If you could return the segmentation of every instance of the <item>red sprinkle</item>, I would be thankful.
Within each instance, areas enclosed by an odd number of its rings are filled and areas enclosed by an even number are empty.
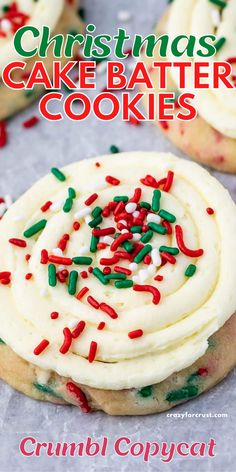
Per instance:
[[[66,266],[72,265],[72,259],[70,258],[62,257],[54,255],[50,255],[48,258],[48,261],[55,264],[68,265]]]
[[[214,210],[212,208],[208,207],[206,210],[209,215],[213,215],[214,214]]]
[[[25,277],[26,280],[30,280],[32,278],[33,274],[31,273],[27,273]]]
[[[172,234],[172,227],[169,221],[165,220],[162,221],[162,226],[166,229],[166,233],[169,235]]]
[[[96,167],[100,167],[102,165],[98,162],[95,163]]]
[[[67,327],[66,327],[63,329],[64,341],[61,347],[60,348],[60,353],[62,354],[66,354],[70,348],[72,343],[72,334],[69,328]]]
[[[52,202],[51,201],[47,201],[41,208],[42,213],[43,212],[46,212],[50,207],[52,204]]]
[[[152,261],[152,260],[151,256],[148,254],[144,257],[143,262],[145,263],[143,264],[150,265]]]
[[[129,201],[129,202],[133,202],[138,203],[140,200],[142,193],[142,189],[140,188],[136,188],[134,192],[133,198],[132,196]]]
[[[107,227],[109,228],[99,229],[93,229],[92,233],[93,235],[98,237],[103,236],[114,234],[116,231],[114,227]]]
[[[163,120],[160,120],[159,122],[161,127],[165,130],[168,130],[169,129],[169,125],[167,121]]]
[[[58,243],[58,248],[62,250],[63,251],[65,251],[67,244],[70,238],[69,234],[64,234]]]
[[[48,253],[46,249],[43,249],[41,252],[41,261],[40,259],[41,264],[47,264],[48,262]]]
[[[101,303],[99,308],[107,314],[113,319],[117,319],[118,317],[118,315],[114,309],[105,303]]]
[[[10,240],[9,238],[9,243],[18,247],[25,248],[27,246],[26,241],[22,240],[23,239],[12,238]]]
[[[112,185],[116,186],[120,184],[120,180],[117,179],[117,178],[110,176],[106,176],[105,178],[106,182]]]
[[[107,275],[111,273],[111,268],[109,267],[104,267],[103,272],[104,275]]]
[[[175,229],[176,237],[177,244],[181,252],[186,255],[190,257],[198,257],[202,256],[204,252],[203,249],[192,250],[186,247],[186,246],[183,239],[183,230],[181,226],[180,225],[176,225]]]
[[[69,393],[74,395],[76,397],[76,401],[77,400],[82,412],[85,413],[89,413],[91,410],[91,408],[88,403],[87,399],[85,395],[82,391],[78,386],[71,382],[66,383],[66,387]]]
[[[115,255],[111,258],[101,258],[100,260],[100,264],[105,266],[110,265],[116,264],[119,260],[119,258]]]
[[[176,262],[176,258],[174,256],[167,252],[163,252],[162,251],[161,256],[164,260],[169,262],[169,263],[174,265]]]
[[[128,333],[129,338],[132,339],[138,338],[142,336],[143,336],[143,331],[142,329],[139,329],[132,331]]]
[[[29,119],[23,122],[22,125],[25,129],[28,129],[35,126],[39,122],[39,118],[36,116],[34,116]]]
[[[2,148],[6,146],[8,138],[7,133],[6,122],[2,121],[1,123],[0,121],[0,148]]]
[[[45,339],[43,340],[42,340],[40,344],[35,348],[33,352],[34,352],[35,355],[39,355],[48,347],[49,343],[49,341]]]
[[[0,280],[2,280],[7,279],[11,277],[11,272],[3,271],[5,272],[0,272]]]
[[[81,271],[80,274],[83,279],[84,279],[88,278],[88,274],[87,271]]]
[[[78,338],[85,328],[86,324],[82,319],[81,322],[80,320],[75,328],[72,332],[72,338],[74,339]]]
[[[84,203],[87,207],[88,206],[92,204],[98,197],[98,194],[96,193],[92,194]]]
[[[80,229],[80,223],[76,221],[73,223],[73,228],[76,232],[77,231]]]
[[[92,341],[90,345],[89,353],[88,355],[88,359],[89,363],[92,363],[94,360],[96,356],[97,348],[97,343],[94,341]]]
[[[50,319],[54,319],[53,320],[58,318],[59,317],[59,313],[57,312],[52,312],[50,316],[52,318]]]
[[[116,251],[114,255],[117,256],[118,260],[120,259],[124,259],[131,260],[131,255],[128,253],[124,251]]]
[[[153,300],[152,300],[155,305],[159,304],[161,296],[159,291],[157,288],[150,285],[139,285],[135,284],[137,285],[133,285],[133,290],[143,292],[141,291],[150,292],[153,296]]]
[[[174,173],[172,171],[168,171],[168,173],[166,181],[163,187],[163,190],[167,192],[171,189],[173,183],[174,177]]]
[[[114,268],[114,272],[121,273],[122,273],[128,276],[132,274],[132,271],[126,268],[118,266],[115,266]]]
[[[104,207],[103,211],[102,212],[102,216],[104,217],[108,217],[110,214],[110,209],[108,207]]]
[[[110,247],[111,251],[116,251],[120,245],[124,242],[129,239],[132,239],[133,235],[133,234],[129,232],[127,233],[122,234],[116,238],[113,242]],[[118,262],[117,260],[116,262]]]
[[[100,322],[97,328],[99,330],[103,330],[105,326],[105,322]]]
[[[30,260],[31,256],[30,254],[26,254],[25,256],[25,260],[28,261]]]
[[[76,296],[77,299],[80,300],[84,297],[84,296],[89,290],[89,288],[87,287],[83,287]]]
[[[164,277],[162,275],[158,275],[153,279],[157,281],[162,281]]]
[[[100,305],[98,301],[93,298],[92,296],[88,296],[87,299],[88,303],[96,309],[99,309]]]
[[[106,248],[108,246],[104,243],[101,242],[97,244],[97,248],[98,250],[102,250]]]
[[[197,372],[198,375],[203,376],[207,376],[208,374],[208,369],[206,368],[199,368]]]

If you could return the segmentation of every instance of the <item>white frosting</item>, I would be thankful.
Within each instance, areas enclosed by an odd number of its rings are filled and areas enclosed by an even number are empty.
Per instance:
[[[29,20],[25,23],[40,29],[46,24],[53,31],[61,15],[64,4],[64,0],[39,0],[36,2],[33,0],[17,0],[16,3],[19,11],[29,16]],[[13,34],[11,30],[9,30],[6,37],[0,37],[0,73],[7,64],[12,61],[21,59],[26,60],[26,59],[19,56],[15,50],[13,40]],[[40,38],[33,38],[32,32],[24,35],[22,43],[23,47],[28,51],[33,49],[39,45]],[[12,0],[0,0],[0,32],[4,27],[4,14],[1,8],[12,4]]]
[[[67,178],[65,182],[58,182],[53,175],[48,175],[37,183],[10,208],[0,223],[0,271],[8,270],[13,274],[11,286],[0,285],[1,310],[0,315],[0,336],[18,355],[44,369],[54,371],[77,382],[104,389],[117,389],[139,387],[162,381],[171,374],[188,366],[204,354],[208,345],[207,339],[233,314],[236,306],[236,254],[235,249],[236,217],[235,206],[228,193],[210,174],[196,164],[179,159],[170,154],[141,152],[121,154],[83,161],[69,166],[63,170]],[[118,319],[112,319],[100,310],[96,310],[87,303],[86,296],[80,301],[68,294],[66,284],[58,284],[54,288],[48,286],[47,265],[40,264],[41,249],[46,248],[51,255],[63,233],[70,233],[71,237],[65,255],[70,258],[78,255],[80,249],[90,245],[91,231],[82,217],[80,231],[71,230],[76,213],[84,207],[84,203],[99,180],[104,183],[106,175],[111,175],[121,180],[119,187],[107,184],[91,207],[99,206],[103,207],[117,195],[132,195],[137,185],[142,187],[142,200],[151,202],[153,189],[140,184],[139,179],[150,173],[157,179],[165,178],[167,166],[175,172],[175,178],[170,193],[162,192],[161,207],[175,215],[178,223],[183,227],[186,244],[192,248],[204,248],[204,254],[196,260],[179,253],[176,265],[167,264],[156,271],[165,277],[162,282],[154,281],[151,269],[148,283],[159,288],[162,298],[158,305],[152,304],[152,294],[135,292],[132,288],[118,290],[112,283],[104,287],[92,274],[85,280],[79,277],[78,290],[87,285],[90,294],[100,302],[106,302],[118,312]],[[63,356],[59,351],[63,341],[63,328],[80,320],[86,321],[86,328],[80,337],[74,341],[69,352]],[[78,196],[70,213],[48,211],[44,215],[39,208],[47,201],[66,201],[68,187],[75,187]],[[22,238],[24,230],[44,217],[49,221],[41,234],[27,240],[27,248],[22,249],[9,244],[9,237]],[[164,236],[157,234],[150,242],[154,248],[164,244],[176,246],[175,236]],[[97,360],[90,364],[87,359],[91,340],[98,342]],[[92,254],[94,267],[99,265],[100,258],[110,256],[110,247]],[[45,338],[50,341],[49,347],[39,356],[33,355],[33,349]],[[185,269],[190,263],[198,265],[194,277],[185,278]],[[137,339],[129,339],[128,332],[142,328],[144,335]],[[107,327],[102,331],[96,330],[100,321],[105,321]],[[54,311],[60,312],[59,318],[52,321],[49,314]],[[99,227],[108,227],[112,222],[107,218]],[[207,215],[206,207],[213,207],[215,215]],[[33,273],[33,279],[26,281],[24,275],[29,272]],[[24,257],[28,252],[33,256],[28,263]],[[23,220],[17,221],[16,215],[25,215]],[[137,270],[148,268],[141,262]],[[83,270],[83,266],[74,266],[78,271]],[[94,165],[99,160],[101,167]]]
[[[236,36],[235,30],[236,4],[235,0],[228,0],[227,5],[223,10],[219,20],[219,24],[216,28],[216,11],[220,12],[219,8],[208,0],[175,0],[171,5],[167,27],[167,32],[172,39],[179,35],[194,35],[198,37],[205,35],[214,34],[219,38],[223,37],[227,38],[225,44],[213,58],[205,58],[195,55],[194,60],[201,61],[208,61],[212,63],[215,61],[223,61],[236,56],[235,52]],[[191,91],[196,95],[195,104],[197,110],[200,116],[206,120],[210,125],[227,137],[236,138],[236,94],[235,89],[228,89],[223,85],[218,89],[193,90],[193,73],[189,71],[187,81],[186,91]],[[169,52],[168,59],[172,61],[190,61],[186,55],[178,59]],[[171,73],[176,84],[178,83],[178,70],[173,68]]]

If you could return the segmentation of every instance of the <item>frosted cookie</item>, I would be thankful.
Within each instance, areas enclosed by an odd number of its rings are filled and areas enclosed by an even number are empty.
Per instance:
[[[14,34],[19,27],[29,24],[38,28],[44,25],[49,26],[53,34],[67,34],[71,32],[78,32],[83,30],[83,25],[77,13],[77,2],[65,0],[39,0],[36,2],[32,0],[25,1],[21,0],[14,2],[10,0],[2,0],[0,3],[0,76],[4,66],[10,62],[19,59],[13,45],[12,40]],[[31,90],[20,90],[16,91],[9,88],[1,81],[0,84],[0,120],[4,120],[15,113],[26,107],[44,92],[44,87],[38,86]],[[54,57],[52,49],[49,50],[47,59],[43,59],[36,55],[28,60],[24,58],[27,62],[27,66],[23,73],[23,77],[27,78],[34,64],[38,60],[43,61],[47,68],[49,76],[52,76],[53,64]],[[16,70],[11,74],[12,80],[18,81],[22,79],[22,70]],[[62,57],[61,61],[64,65],[68,62],[68,58]]]
[[[0,376],[11,385],[34,398],[78,405],[84,412],[100,409],[110,414],[144,414],[163,411],[200,394],[221,380],[235,366],[236,296],[235,290],[236,262],[234,237],[236,229],[235,205],[222,185],[196,164],[179,159],[170,154],[140,152],[119,154],[79,162],[60,170],[53,168],[51,174],[38,182],[7,211],[0,223],[0,297],[1,301],[0,324]]]
[[[199,116],[194,120],[189,122],[182,122],[178,120],[163,122],[156,121],[156,123],[171,140],[176,145],[194,159],[204,164],[225,172],[236,172],[236,95],[234,89],[221,88],[217,90],[194,90],[196,97],[194,103]],[[213,34],[219,37],[219,50],[215,57],[206,60],[230,61],[234,69],[236,63],[235,48],[236,43],[235,28],[236,4],[234,0],[229,0],[220,4],[225,4],[224,8],[220,7],[214,2],[207,0],[174,0],[155,30],[156,35],[169,34],[170,38],[185,34],[192,34],[197,36]],[[177,87],[178,79],[178,72],[177,68],[168,76],[168,91],[175,92],[177,98],[179,91]],[[152,70],[151,63],[155,60],[165,60],[158,57],[158,51],[154,58],[142,58],[148,66],[152,78],[159,76],[157,70]],[[167,61],[191,60],[187,57],[178,59],[169,53]],[[160,92],[157,79],[155,89],[156,93]],[[190,82],[187,92],[191,91]],[[203,60],[199,57],[195,57],[198,61]],[[146,106],[147,95],[144,100]],[[232,79],[234,84],[235,75]]]

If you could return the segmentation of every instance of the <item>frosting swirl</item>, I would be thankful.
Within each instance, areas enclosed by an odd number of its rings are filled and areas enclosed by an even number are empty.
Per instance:
[[[44,369],[50,369],[77,382],[98,388],[113,389],[140,387],[162,381],[172,373],[190,365],[207,351],[207,340],[234,312],[236,304],[235,282],[236,276],[236,260],[234,242],[236,227],[235,207],[227,191],[212,177],[196,164],[179,159],[169,154],[141,153],[122,154],[83,161],[66,167],[58,180],[51,174],[38,182],[10,208],[0,223],[0,270],[11,272],[11,284],[0,285],[1,308],[0,319],[0,336],[18,355]],[[145,212],[145,231],[155,228],[151,222],[163,227],[163,221],[168,221],[171,232],[153,232],[151,241],[143,246],[152,245],[151,260],[136,259],[137,267],[128,259],[121,259],[112,264],[102,264],[101,259],[113,257],[117,250],[125,252],[125,248],[118,243],[118,249],[112,250],[116,234],[99,238],[99,249],[91,253],[90,248],[91,236],[94,229],[88,224],[92,221],[95,208],[104,208],[113,201],[113,210],[99,221],[99,229],[116,228],[117,222],[125,222],[112,213],[119,202],[114,203],[114,198],[127,196],[124,212],[137,219],[140,211],[140,202],[149,202],[153,207]],[[79,257],[91,257],[90,266],[103,270],[106,265],[117,275],[114,268],[118,265],[133,272],[127,278],[134,283],[129,287],[118,289],[113,279],[104,285],[86,266],[77,265]],[[56,279],[56,285],[48,283],[49,262],[58,273],[66,270],[79,273],[75,291],[68,292],[68,284]],[[86,325],[78,338],[72,340],[63,355],[61,349],[69,334],[81,320]],[[140,285],[148,285],[160,292],[160,301],[153,298],[153,293],[135,290]],[[44,338],[50,343],[39,355],[35,355],[34,350]],[[142,189],[135,210],[132,197],[136,187]],[[58,247],[63,234],[69,235],[62,255]],[[137,228],[128,240],[130,244],[138,245]],[[90,290],[80,299],[75,296],[86,286]],[[50,260],[42,264],[42,253],[46,249]],[[8,242],[13,238],[24,242],[19,246]],[[88,295],[98,302],[98,307],[90,305]],[[174,176],[174,180],[166,186],[166,175]],[[92,203],[86,201],[94,192],[98,195]],[[34,225],[43,220],[40,233]],[[60,262],[61,255],[67,259],[63,268]],[[112,317],[102,303],[112,308]],[[101,322],[105,323],[104,329],[97,329]],[[167,254],[167,260],[162,254],[163,247]],[[60,315],[52,320],[51,313]],[[155,199],[159,195],[161,208]],[[182,228],[184,244],[179,233]],[[89,277],[83,279],[84,270]],[[170,255],[169,248],[176,249]],[[68,261],[73,260],[73,264],[67,266]],[[158,186],[161,192],[154,193]]]
[[[194,35],[198,37],[205,35],[213,34],[220,38],[225,38],[225,42],[216,55],[212,58],[208,58],[209,62],[218,61],[225,61],[234,58],[236,62],[235,51],[235,43],[236,45],[235,30],[236,4],[234,0],[228,0],[226,5],[223,10],[208,0],[190,0],[187,2],[184,0],[174,0],[171,6],[167,26],[167,32],[172,39],[179,35]],[[190,70],[187,75],[187,82],[186,91],[192,91],[195,95],[195,105],[200,116],[214,128],[226,136],[232,138],[236,138],[236,98],[235,89],[226,89],[223,85],[218,89],[193,90],[193,74]],[[179,59],[175,57],[169,52],[168,59],[176,62],[190,59],[186,56]],[[172,68],[172,76],[176,84],[178,83],[178,72]],[[193,60],[202,61],[207,60],[195,55]]]

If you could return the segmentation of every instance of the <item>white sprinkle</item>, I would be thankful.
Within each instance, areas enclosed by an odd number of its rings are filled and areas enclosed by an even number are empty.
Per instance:
[[[88,225],[92,220],[93,219],[91,215],[92,214],[87,214],[89,215],[86,215],[84,219],[86,224]]]
[[[104,73],[105,71],[106,73],[107,65],[107,61],[105,60],[101,62],[97,65],[96,70],[97,74],[100,75]]]
[[[129,269],[133,272],[137,270],[138,268],[138,264],[134,263],[130,263],[128,267],[129,267]]]
[[[18,222],[25,220],[23,219],[25,218],[21,215],[16,215],[13,217],[13,221]]]
[[[133,275],[132,279],[134,283],[140,283],[140,279],[139,279],[138,275],[134,276]]]
[[[86,207],[84,208],[83,208],[76,213],[75,216],[76,219],[80,219],[91,213],[92,209],[90,207]],[[91,222],[91,219],[90,220]]]
[[[1,203],[0,206],[0,217],[2,217],[3,216],[7,209],[6,204],[5,203]]]
[[[63,253],[61,249],[57,247],[58,248],[53,248],[52,251],[53,255],[59,256],[59,257],[63,256]]]
[[[1,22],[1,29],[5,32],[9,32],[11,30],[12,26],[11,22],[10,21],[6,19],[2,19]]]
[[[131,18],[131,12],[130,12],[126,10],[120,10],[117,15],[117,19],[122,22],[129,22]]]
[[[59,267],[58,265],[58,270],[61,271],[66,269],[66,267],[62,265],[60,265]]]
[[[150,223],[148,222],[153,222],[159,224],[161,222],[161,218],[160,216],[153,213],[149,213],[147,216],[147,222]]]
[[[107,188],[107,184],[108,185],[106,181],[101,181],[103,182],[96,183],[91,189],[91,191],[96,190],[101,190]]]
[[[158,267],[161,265],[161,257],[158,249],[156,248],[154,248],[151,252],[152,261],[155,266]]]
[[[110,236],[106,235],[106,236],[100,238],[100,242],[102,242],[108,245],[111,245],[113,243],[114,239]]]
[[[50,206],[50,211],[55,212],[57,212],[61,210],[64,204],[64,202],[62,201],[58,201],[60,200],[56,201]]]
[[[13,202],[12,197],[8,194],[4,196],[4,198],[7,209],[11,206]]]
[[[81,255],[89,253],[89,248],[88,246],[84,246],[80,248],[79,247],[78,254]]]
[[[41,289],[40,292],[40,296],[45,297],[47,297],[48,293],[48,291],[45,287],[44,289]]]
[[[211,14],[212,22],[215,27],[218,27],[220,25],[221,19],[220,15],[220,11],[221,10],[213,8],[215,9],[212,9]]]
[[[120,223],[124,225],[127,226],[127,222],[124,220],[119,220],[119,224]]]
[[[132,241],[136,242],[140,240],[141,239],[141,235],[138,233],[134,233],[132,239]]]
[[[145,269],[143,269],[138,272],[138,276],[141,282],[143,282],[148,279],[150,275],[149,274],[147,270]]]
[[[129,202],[131,203],[126,204],[125,208],[126,212],[130,214],[134,212],[136,210],[137,206],[137,204],[133,202]]]
[[[78,320],[71,320],[70,322],[69,320],[68,326],[69,328],[74,329],[78,324]]]
[[[140,214],[140,212],[138,211],[134,211],[133,214],[134,218],[138,218]]]
[[[129,232],[128,229],[125,228],[121,230],[121,234],[124,234]]]
[[[148,273],[152,276],[156,273],[156,266],[154,264],[150,264],[147,269]]]

